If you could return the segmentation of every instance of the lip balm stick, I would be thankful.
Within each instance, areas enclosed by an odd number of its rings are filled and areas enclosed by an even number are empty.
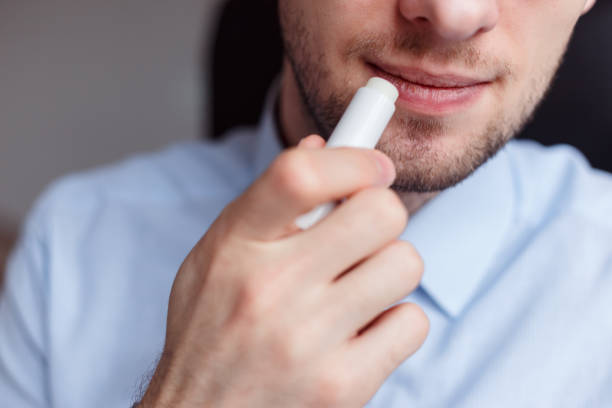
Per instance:
[[[395,111],[395,103],[399,95],[397,88],[385,79],[374,77],[368,81],[367,85],[358,90],[327,142],[326,148],[343,147],[375,148],[378,142]],[[297,218],[295,222],[298,227],[304,230],[317,223],[335,208],[335,203],[326,203]]]

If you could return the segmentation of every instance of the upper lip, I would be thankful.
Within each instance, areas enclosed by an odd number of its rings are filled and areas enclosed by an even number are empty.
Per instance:
[[[456,88],[473,86],[485,83],[491,82],[492,79],[475,78],[463,75],[452,73],[438,73],[434,74],[419,68],[411,67],[400,67],[388,65],[379,65],[377,64],[372,66],[381,71],[409,82],[424,86],[444,88]]]

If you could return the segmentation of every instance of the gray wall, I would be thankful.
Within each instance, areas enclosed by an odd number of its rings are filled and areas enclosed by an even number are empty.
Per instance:
[[[0,2],[0,219],[20,220],[42,188],[61,174],[117,160],[131,153],[156,149],[174,141],[198,137],[205,106],[201,106],[200,62],[203,38],[211,38],[220,0],[179,0],[163,1],[141,0],[5,0]]]

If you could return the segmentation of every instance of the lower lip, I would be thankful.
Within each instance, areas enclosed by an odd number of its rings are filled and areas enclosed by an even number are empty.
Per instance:
[[[462,87],[450,87],[448,88],[428,86],[410,82],[400,78],[372,66],[375,75],[386,79],[395,85],[399,92],[398,105],[403,108],[419,114],[430,115],[445,115],[458,112],[467,108],[478,100],[490,83],[483,83]]]

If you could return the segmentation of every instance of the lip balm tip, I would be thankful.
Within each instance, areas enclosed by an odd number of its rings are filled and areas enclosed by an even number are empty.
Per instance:
[[[396,102],[399,96],[399,92],[396,86],[387,80],[379,77],[373,77],[369,79],[366,87],[373,89],[375,89],[390,99],[392,103]]]

